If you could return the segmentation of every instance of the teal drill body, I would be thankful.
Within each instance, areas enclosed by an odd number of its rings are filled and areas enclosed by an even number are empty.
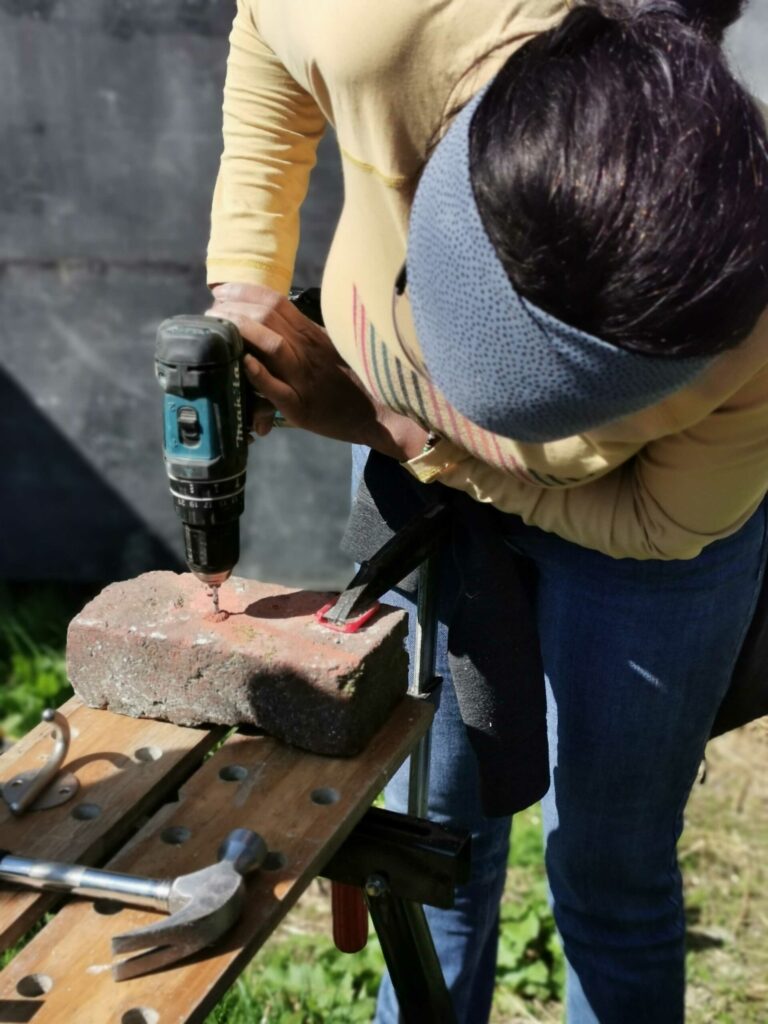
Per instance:
[[[191,572],[212,588],[216,608],[218,588],[230,575],[239,558],[239,518],[243,511],[247,461],[246,394],[242,369],[243,341],[236,327],[228,321],[203,315],[183,315],[167,319],[158,327],[155,357],[155,374],[164,392],[163,429],[165,462],[175,509],[183,524],[185,557]]]

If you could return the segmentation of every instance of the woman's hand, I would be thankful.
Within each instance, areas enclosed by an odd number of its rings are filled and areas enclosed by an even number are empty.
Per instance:
[[[359,378],[341,358],[324,330],[297,310],[286,297],[266,287],[247,284],[222,284],[212,289],[215,301],[208,313],[231,321],[238,327],[248,350],[244,360],[245,373],[251,385],[263,397],[256,407],[252,428],[260,437],[271,431],[275,408],[291,424],[334,439],[367,445],[400,461],[412,458],[421,451],[427,435],[422,427],[385,406],[367,392]]]

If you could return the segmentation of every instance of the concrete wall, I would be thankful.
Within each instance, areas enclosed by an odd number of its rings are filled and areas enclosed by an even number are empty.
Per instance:
[[[156,323],[170,314],[204,310],[207,300],[202,268],[210,197],[219,151],[220,97],[234,0],[0,0],[0,433],[3,456],[0,513],[0,578],[12,579],[58,578],[87,581],[125,578],[150,568],[180,563],[180,530],[170,504],[160,450],[160,396],[151,371]],[[252,447],[240,573],[308,586],[342,583],[350,568],[337,547],[347,507],[348,453],[345,446],[285,430]],[[340,202],[339,172],[332,139],[325,139],[305,210],[297,283],[317,283]],[[768,98],[768,0],[753,0],[746,17],[729,35],[735,66],[761,95]]]
[[[0,223],[0,425],[6,469],[0,513],[0,576],[10,579],[59,578],[90,580],[124,578],[180,558],[180,528],[171,506],[161,455],[161,394],[152,375],[156,324],[170,314],[205,310],[208,298],[203,269],[210,199],[220,148],[220,106],[228,35],[235,0],[0,0]],[[299,432],[283,431],[252,448],[240,572],[261,578],[312,584],[340,582],[350,570],[337,547],[348,505],[348,453],[346,447]],[[325,140],[307,207],[296,281],[317,284],[340,201],[340,180],[332,138]]]

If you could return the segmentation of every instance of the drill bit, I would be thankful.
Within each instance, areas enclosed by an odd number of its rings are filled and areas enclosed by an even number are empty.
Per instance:
[[[219,613],[219,585],[210,584],[209,589],[209,594],[211,597],[213,605],[213,613],[217,616]]]

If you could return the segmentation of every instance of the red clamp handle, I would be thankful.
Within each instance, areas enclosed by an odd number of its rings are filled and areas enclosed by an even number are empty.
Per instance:
[[[362,891],[358,886],[332,881],[331,886],[331,901],[334,944],[342,953],[357,953],[366,946],[368,938],[368,912]]]

